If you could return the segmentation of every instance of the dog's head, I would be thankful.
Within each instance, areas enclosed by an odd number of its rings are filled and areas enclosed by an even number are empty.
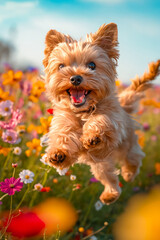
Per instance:
[[[117,36],[117,25],[111,22],[110,24],[101,26],[96,33],[87,35],[86,41],[75,41],[70,36],[60,33],[55,30],[51,30],[47,33],[46,40],[45,56],[43,63],[45,67],[46,79],[46,88],[50,100],[65,107],[69,108],[76,112],[85,111],[89,109],[95,105],[104,98],[114,92],[116,72],[115,68],[118,57],[119,56],[117,48],[118,43]]]

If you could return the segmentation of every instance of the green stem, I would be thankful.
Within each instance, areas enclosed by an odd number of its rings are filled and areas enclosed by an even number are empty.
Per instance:
[[[85,215],[83,220],[81,226],[84,226],[86,222],[88,216],[91,210],[91,208],[95,198],[95,196],[93,196],[90,202],[90,204],[88,208],[88,211],[86,213],[86,215]]]
[[[51,169],[47,170],[46,169],[44,176],[42,184],[44,186],[47,180],[48,173],[49,173]]]
[[[50,172],[50,169],[49,169],[45,171],[44,177],[42,183],[43,187],[44,186],[47,180],[48,173]],[[32,207],[34,202],[36,198],[38,193],[40,192],[36,191],[33,196],[30,202],[29,207]]]
[[[3,170],[1,177],[2,180],[5,174],[5,169],[8,163],[11,153],[11,150],[8,155],[2,168]]]
[[[73,196],[73,190],[72,190],[69,198],[68,201],[72,201],[71,200]]]
[[[12,177],[16,176],[15,175],[15,168],[13,168],[13,172]]]
[[[23,202],[26,196],[29,191],[29,185],[28,183],[28,187],[23,196],[20,202],[16,208],[15,211],[18,209],[19,209],[19,208]]]
[[[11,196],[10,206],[10,210],[7,222],[6,227],[5,226],[4,231],[0,237],[1,240],[5,234],[7,229],[11,222],[12,218],[12,206],[13,200],[13,196]]]
[[[3,195],[0,199],[0,201],[9,194],[7,193]]]
[[[84,240],[91,238],[90,237],[102,231],[106,226],[101,227],[99,230],[98,230],[91,234],[81,239]]]

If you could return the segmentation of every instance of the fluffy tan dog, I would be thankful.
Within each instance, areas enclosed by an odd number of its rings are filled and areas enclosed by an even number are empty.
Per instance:
[[[121,166],[121,174],[126,181],[132,181],[137,174],[141,165],[141,161],[144,155],[137,142],[137,136],[135,135],[136,123],[128,113],[132,113],[138,100],[143,96],[143,90],[150,86],[146,83],[160,73],[158,69],[160,62],[152,63],[149,73],[146,73],[145,77],[140,79],[136,78],[130,87],[125,90],[118,98],[115,89],[116,67],[119,54],[117,48],[118,43],[117,36],[117,25],[113,23],[106,25],[102,25],[96,33],[87,35],[86,41],[79,41],[73,40],[70,36],[60,33],[55,30],[51,30],[47,33],[46,40],[45,57],[43,63],[45,67],[45,74],[46,88],[48,96],[54,106],[54,115],[48,136],[47,160],[50,165],[59,168],[66,168],[76,163],[84,163],[91,166],[91,170],[95,176],[104,186],[104,190],[100,197],[102,202],[108,204],[115,201],[120,195],[119,181],[116,172],[115,162],[118,160]]]

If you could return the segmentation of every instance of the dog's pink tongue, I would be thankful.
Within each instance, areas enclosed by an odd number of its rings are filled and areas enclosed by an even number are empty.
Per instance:
[[[70,92],[71,97],[75,104],[76,103],[82,103],[85,96],[84,91],[85,93],[85,90],[81,90],[71,89]]]

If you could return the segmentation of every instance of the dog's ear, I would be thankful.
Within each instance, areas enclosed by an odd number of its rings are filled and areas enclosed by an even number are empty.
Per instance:
[[[43,61],[43,64],[45,68],[48,64],[48,59],[50,55],[50,54],[52,51],[59,43],[65,42],[69,43],[74,41],[73,40],[70,36],[66,35],[63,34],[55,30],[50,30],[47,34],[45,40],[45,44],[46,46],[44,51],[45,57]]]
[[[117,48],[118,44],[118,33],[117,26],[115,23],[112,23],[108,24],[103,24],[98,30],[98,31],[93,34],[91,33],[88,37],[93,44],[97,44],[98,45],[105,50],[110,58],[117,60],[119,56],[119,52]]]

